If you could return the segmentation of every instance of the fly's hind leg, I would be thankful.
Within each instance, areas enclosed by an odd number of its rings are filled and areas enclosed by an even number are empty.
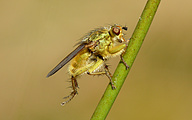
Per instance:
[[[69,102],[73,99],[76,94],[79,94],[77,92],[78,84],[76,78],[72,76],[71,79],[72,85],[72,89],[73,89],[70,95],[63,98],[64,99],[69,99],[67,100],[66,101],[61,103],[62,106]]]

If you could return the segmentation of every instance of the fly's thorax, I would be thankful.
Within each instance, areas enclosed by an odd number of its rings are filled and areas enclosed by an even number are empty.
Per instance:
[[[81,43],[87,43],[95,41],[102,39],[106,36],[108,36],[108,29],[103,28],[99,28],[94,30],[93,30],[89,32],[86,36],[83,37]]]
[[[90,39],[88,40],[93,41],[97,41],[102,40],[109,36],[108,31],[105,29],[104,29],[100,31],[97,31],[94,33],[90,35]]]
[[[108,51],[108,47],[113,44],[112,40],[111,40],[110,36],[105,36],[103,39],[99,40],[98,39],[97,45],[93,48],[91,50],[95,55],[99,55],[103,57],[107,56],[109,54]]]

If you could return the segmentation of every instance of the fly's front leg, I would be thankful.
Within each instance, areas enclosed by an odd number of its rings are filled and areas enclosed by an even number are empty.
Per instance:
[[[118,53],[119,52],[123,51],[123,52],[120,56],[120,57],[122,61],[126,67],[127,70],[129,67],[123,58],[123,54],[125,53],[125,49],[127,48],[128,44],[122,44],[117,46],[111,47],[109,47],[109,53],[114,54]]]
[[[123,57],[124,54],[126,49],[127,49],[128,45],[130,39],[129,38],[126,42],[126,47],[125,47],[123,52],[120,56],[121,60],[122,60],[126,67],[127,70],[129,67],[125,61]]]
[[[115,90],[115,87],[112,81],[112,76],[110,72],[109,71],[108,67],[104,62],[103,60],[98,58],[96,64],[95,62],[95,66],[94,64],[88,71],[87,74],[90,75],[100,75],[105,74],[109,79],[113,90],[114,88]],[[95,70],[99,67],[103,65],[104,63],[104,67],[105,71],[98,72],[94,72],[94,70]]]
[[[72,85],[72,89],[73,89],[70,95],[63,98],[64,99],[69,99],[66,101],[61,103],[62,106],[71,101],[77,93],[78,84],[76,78],[72,76],[71,79]]]

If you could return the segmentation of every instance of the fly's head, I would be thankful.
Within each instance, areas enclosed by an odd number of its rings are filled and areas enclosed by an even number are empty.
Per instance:
[[[122,27],[118,25],[113,25],[115,26],[112,26],[109,32],[109,33],[111,37],[114,42],[118,42],[121,43],[126,41],[123,37],[124,33],[123,35],[123,30],[126,30],[127,32],[127,27]]]

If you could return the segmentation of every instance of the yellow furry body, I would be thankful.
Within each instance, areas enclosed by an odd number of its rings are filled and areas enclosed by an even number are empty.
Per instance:
[[[65,99],[69,99],[62,103],[62,105],[63,105],[71,100],[77,93],[78,84],[76,78],[81,75],[85,73],[89,75],[98,75],[105,74],[109,79],[113,90],[115,87],[112,81],[112,76],[110,72],[109,71],[108,67],[105,62],[107,60],[112,57],[114,57],[118,55],[120,55],[122,61],[125,65],[128,70],[129,66],[126,63],[122,57],[122,55],[127,47],[128,41],[123,38],[123,34],[122,32],[123,30],[127,30],[127,27],[122,27],[118,25],[114,25],[112,26],[100,28],[93,30],[90,32],[84,37],[82,39],[77,48],[66,57],[52,70],[48,73],[47,77],[48,77],[54,74],[70,61],[71,61],[70,65],[69,66],[69,73],[71,77],[72,89],[72,91],[70,95],[64,98]]]

